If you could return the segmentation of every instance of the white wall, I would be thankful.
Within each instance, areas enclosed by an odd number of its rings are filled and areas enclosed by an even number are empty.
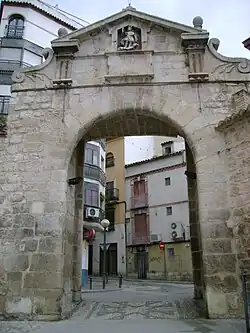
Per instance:
[[[24,62],[33,66],[38,64],[42,63],[43,60],[42,57],[39,56],[33,53],[26,50],[24,50],[23,55],[23,62]]]
[[[10,96],[11,94],[11,86],[5,85],[0,85],[0,95],[3,96]]]
[[[182,224],[187,232],[189,225],[189,215],[188,202],[180,203],[181,204],[170,205],[172,208],[172,215],[167,216],[166,210],[166,206],[154,207],[149,208],[150,228],[150,234],[157,234],[162,241],[169,242],[172,240],[171,233],[172,232],[171,225],[173,222]]]
[[[152,206],[188,200],[187,181],[185,174],[186,166],[181,168],[177,168],[172,170],[169,170],[148,175],[148,200],[149,206]],[[165,186],[165,178],[170,177],[171,185]]]
[[[64,27],[62,25],[34,10],[30,8],[26,8],[10,6],[4,6],[4,7],[0,29],[0,36],[4,35],[5,26],[8,24],[8,17],[14,14],[19,14],[24,16],[25,20],[25,27],[24,34],[23,38],[24,38],[34,43],[43,47],[50,47],[50,42],[54,39],[58,37],[57,32],[60,27]],[[67,29],[69,31],[73,30]]]

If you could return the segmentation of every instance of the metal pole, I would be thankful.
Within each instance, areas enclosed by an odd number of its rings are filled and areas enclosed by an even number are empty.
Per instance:
[[[244,308],[245,318],[246,328],[246,332],[249,333],[250,333],[249,313],[248,297],[247,294],[247,280],[245,272],[243,270],[242,275],[242,284],[243,292]]]
[[[92,290],[92,281],[93,283],[92,278],[91,276],[89,280],[90,282],[90,290]]]
[[[166,280],[167,278],[167,273],[166,258],[166,253],[165,249],[166,251],[165,245],[164,243],[163,255],[164,253],[164,276]]]
[[[125,243],[124,246],[125,244],[125,276],[127,277],[128,272],[128,268],[127,251],[127,226],[126,219],[127,205],[126,201],[120,201],[116,203],[121,204],[123,203],[124,205],[124,231],[125,235],[124,239]]]
[[[103,250],[103,289],[105,289],[106,279],[106,228],[104,228],[104,235]]]

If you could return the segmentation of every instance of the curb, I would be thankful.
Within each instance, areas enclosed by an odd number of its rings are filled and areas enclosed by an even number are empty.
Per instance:
[[[117,288],[115,289],[103,289],[87,290],[82,290],[82,294],[89,293],[94,293],[105,292],[109,292],[122,290],[122,288]]]

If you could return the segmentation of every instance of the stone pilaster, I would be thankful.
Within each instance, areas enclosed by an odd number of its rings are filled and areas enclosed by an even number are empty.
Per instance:
[[[193,33],[184,33],[181,35],[182,41],[182,46],[184,47],[187,57],[186,63],[189,68],[189,80],[192,82],[200,82],[207,81],[209,77],[208,73],[206,73],[204,66],[204,56],[207,43],[210,35],[206,32],[200,32],[195,34]]]

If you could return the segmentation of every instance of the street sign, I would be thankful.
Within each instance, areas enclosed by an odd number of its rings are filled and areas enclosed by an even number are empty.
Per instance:
[[[159,243],[159,247],[162,252],[165,248],[165,243],[161,241]]]

